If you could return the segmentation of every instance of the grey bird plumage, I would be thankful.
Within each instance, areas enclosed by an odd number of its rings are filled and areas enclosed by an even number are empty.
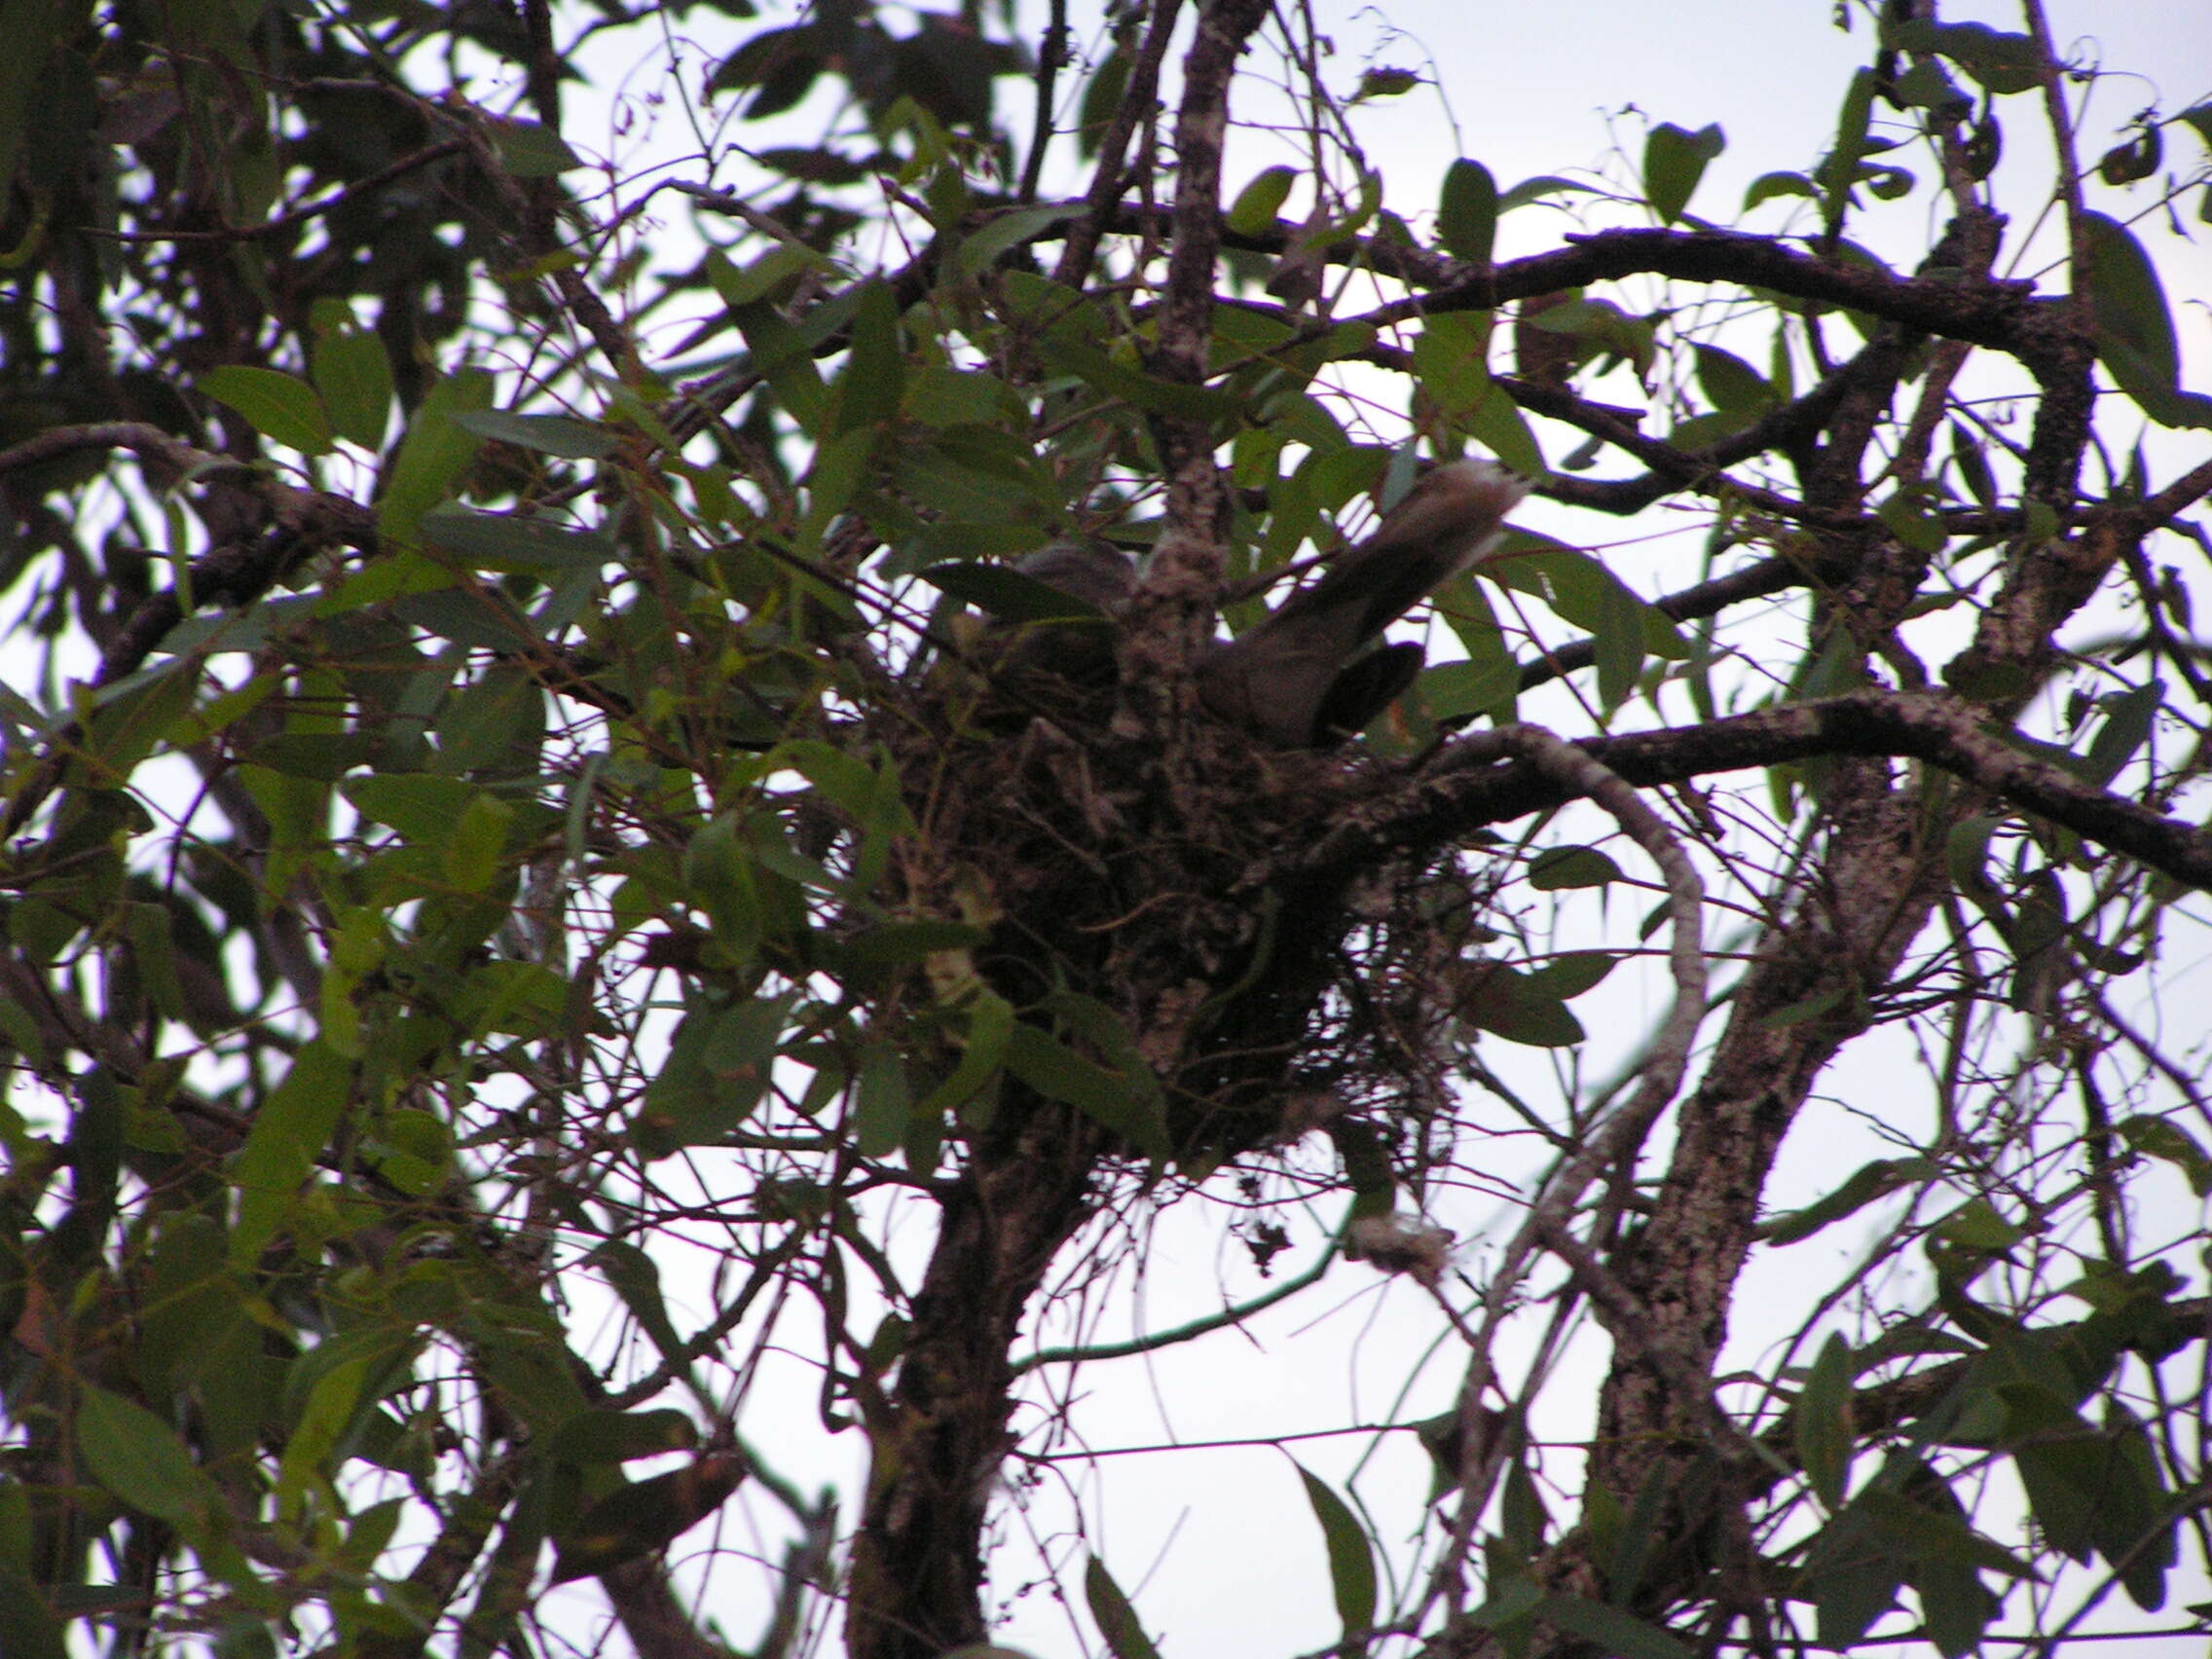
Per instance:
[[[1110,617],[1120,615],[1134,591],[1135,573],[1130,560],[1110,544],[1100,541],[1059,541],[1024,556],[1014,565],[1017,571],[1087,604]]]
[[[1331,745],[1360,731],[1408,688],[1423,663],[1419,645],[1375,644],[1384,629],[1441,585],[1479,560],[1498,539],[1506,513],[1528,494],[1529,484],[1493,461],[1462,461],[1435,468],[1420,479],[1370,535],[1269,615],[1235,639],[1215,642],[1198,668],[1200,701],[1217,717],[1278,748]],[[1102,541],[1052,543],[1017,561],[1014,569],[1114,620],[1124,615],[1136,585],[1135,568],[1119,550]],[[1091,621],[1029,625],[1005,666],[1086,686],[1112,682],[1113,635]]]
[[[1035,695],[1044,691],[1043,681],[1053,680],[1086,693],[1112,687],[1115,671],[1115,635],[1112,623],[1124,612],[1136,583],[1132,561],[1108,542],[1072,540],[1052,543],[1014,562],[1014,571],[1079,602],[1079,606],[1098,614],[1001,625],[1011,639],[995,672]]]
[[[1502,534],[1504,517],[1529,492],[1529,484],[1492,461],[1459,461],[1429,471],[1383,519],[1374,534],[1340,558],[1328,571],[1240,636],[1216,647],[1198,668],[1198,693],[1211,712],[1279,748],[1322,746],[1361,729],[1405,689],[1421,665],[1419,647],[1398,645],[1366,651],[1386,626],[1488,552]]]

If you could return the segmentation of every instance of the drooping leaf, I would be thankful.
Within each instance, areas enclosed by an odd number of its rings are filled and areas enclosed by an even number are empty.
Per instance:
[[[2098,356],[2113,378],[2153,421],[2171,427],[2212,427],[2212,397],[2180,388],[2180,353],[2173,321],[2157,269],[2133,234],[2118,221],[2094,212],[2083,215]]]
[[[314,1040],[300,1048],[284,1077],[255,1114],[244,1144],[232,1162],[231,1178],[240,1194],[238,1220],[230,1240],[230,1263],[239,1270],[250,1267],[295,1202],[298,1191],[344,1117],[354,1076],[354,1061],[329,1043]]]
[[[1330,1581],[1343,1631],[1343,1652],[1359,1653],[1373,1626],[1378,1595],[1378,1583],[1372,1548],[1366,1532],[1355,1514],[1335,1492],[1301,1465],[1295,1464],[1313,1513],[1322,1530],[1330,1566]]]
[[[580,530],[546,519],[516,515],[477,512],[451,502],[430,509],[419,520],[421,539],[431,549],[458,556],[468,568],[494,572],[598,569],[613,556],[612,538],[601,532]]]
[[[382,338],[371,332],[348,325],[317,336],[311,354],[311,373],[332,429],[338,435],[371,450],[381,449],[388,424],[394,385],[387,352]]]
[[[911,1093],[901,1057],[887,1046],[871,1045],[864,1057],[856,1091],[854,1115],[856,1151],[864,1158],[885,1158],[904,1144],[912,1113]]]
[[[594,1503],[560,1537],[550,1584],[557,1585],[584,1576],[601,1574],[665,1547],[718,1511],[750,1472],[749,1460],[733,1450],[706,1453],[682,1467],[618,1488]]]
[[[1849,1494],[1849,1476],[1856,1436],[1852,1409],[1852,1365],[1849,1346],[1838,1334],[1829,1334],[1807,1376],[1792,1411],[1792,1428],[1797,1456],[1816,1494],[1831,1513],[1840,1510]]]
[[[379,533],[391,546],[413,547],[422,517],[447,495],[478,452],[482,439],[457,424],[455,416],[489,409],[495,387],[493,376],[484,370],[463,369],[434,384],[420,405],[388,467],[379,504]]]
[[[1093,1555],[1088,1558],[1085,1572],[1086,1597],[1094,1620],[1116,1659],[1161,1659],[1158,1650],[1144,1631],[1130,1603],[1100,1559]]]

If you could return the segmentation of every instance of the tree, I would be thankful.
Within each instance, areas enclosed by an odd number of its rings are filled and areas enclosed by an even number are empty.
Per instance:
[[[1772,1652],[1908,1635],[1956,1655],[1998,1629],[2053,1639],[2166,1599],[2206,1562],[2200,1200],[2210,1189],[2201,1019],[2147,1017],[2201,919],[2208,686],[2186,562],[2212,471],[2150,239],[2205,196],[2212,104],[2138,115],[2098,162],[2038,0],[2013,29],[1943,21],[1926,0],[1848,14],[1867,49],[1824,157],[1757,180],[1733,230],[1688,210],[1722,133],[1651,125],[1634,166],[1505,188],[1462,159],[1435,203],[1395,199],[1354,142],[1355,107],[1419,82],[1382,66],[1338,96],[1310,20],[1245,0],[1119,7],[1083,50],[1064,8],[1029,36],[978,6],[904,18],[848,0],[747,33],[705,80],[711,108],[804,142],[709,152],[637,179],[571,149],[563,105],[619,29],[754,12],[28,5],[0,79],[9,662],[0,1024],[9,1061],[0,1620],[10,1652],[527,1653],[587,1639],[534,1610],[541,1582],[595,1578],[641,1654],[735,1652],[670,1579],[662,1549],[744,1503],[782,1558],[709,1557],[704,1606],[747,1576],[761,1655],[839,1637],[856,1659],[982,1650],[1008,1480],[1050,1461],[1074,1377],[1238,1327],[1347,1257],[1397,1280],[1459,1354],[1456,1401],[1378,1432],[1433,1459],[1431,1501],[1384,1515],[1306,1474],[1349,1653]],[[1283,748],[1199,697],[1219,615],[1239,638],[1433,460],[1489,450],[1583,529],[1660,508],[1704,532],[1699,580],[1660,593],[1629,563],[1524,530],[1435,593],[1430,666],[1360,739]],[[1093,1310],[1157,1218],[1230,1213],[1252,1272],[1215,1316],[1115,1345]],[[866,1481],[812,1495],[747,1427],[763,1365],[796,1348],[824,1424],[866,1442]],[[1833,1137],[1854,1051],[1884,1043],[1915,1075],[1856,1103],[1888,1144],[1798,1202],[1777,1175],[1785,1136]],[[1748,1353],[1728,1346],[1747,1272],[1841,1222],[1868,1237]],[[1224,186],[1254,44],[1282,51],[1306,162]],[[1012,567],[1064,537],[1148,554],[1115,615]],[[1140,1607],[1100,1558],[1056,1558],[1119,1659],[1152,1652]],[[1519,1158],[1518,1219],[1475,1256],[1442,1226],[1475,1172]],[[1902,263],[1865,244],[1887,201],[1941,228]],[[1999,153],[2043,144],[2058,186],[2008,202]],[[1569,1003],[1629,1010],[1656,1008],[1633,1045],[1590,1038]],[[1499,234],[1572,211],[1575,232],[1499,259]],[[657,215],[695,214],[701,256],[656,247]],[[1001,82],[1035,90],[1027,132],[1001,120]]]

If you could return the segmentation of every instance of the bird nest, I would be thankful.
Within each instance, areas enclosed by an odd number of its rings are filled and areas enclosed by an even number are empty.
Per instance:
[[[1298,872],[1298,854],[1392,777],[1394,769],[1358,752],[1273,752],[1198,713],[1172,753],[1113,730],[1111,688],[1014,675],[984,685],[926,686],[890,739],[919,831],[899,858],[900,902],[908,914],[976,923],[988,932],[963,968],[1021,1014],[1108,1070],[1141,1063],[1161,1104],[1170,1150],[1182,1163],[1220,1161],[1350,1117],[1400,1124],[1436,1107],[1451,1023],[1448,962],[1462,944],[1433,903],[1434,861],[1409,861],[1348,879]],[[940,969],[936,985],[915,984],[915,996],[956,995]],[[1101,1037],[1101,1009],[1115,1029]]]

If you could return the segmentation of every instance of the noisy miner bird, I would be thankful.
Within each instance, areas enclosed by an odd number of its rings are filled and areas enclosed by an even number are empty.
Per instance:
[[[1366,539],[1339,558],[1322,575],[1241,635],[1215,647],[1198,666],[1198,692],[1207,709],[1277,748],[1326,747],[1359,731],[1407,689],[1422,664],[1419,645],[1395,645],[1366,649],[1389,624],[1491,550],[1502,534],[1505,515],[1529,494],[1530,484],[1493,461],[1463,460],[1437,467],[1421,477]]]
[[[1106,541],[1058,541],[1015,561],[1014,571],[1078,602],[1081,610],[1096,613],[1024,623],[996,672],[1024,682],[1035,692],[1039,679],[1048,676],[1085,692],[1110,689],[1115,677],[1115,643],[1112,625],[1125,610],[1135,586],[1135,569],[1129,558]]]
[[[1410,643],[1370,647],[1387,626],[1489,551],[1502,533],[1504,516],[1530,492],[1528,483],[1492,461],[1459,461],[1425,473],[1369,536],[1268,616],[1233,641],[1216,641],[1198,668],[1198,695],[1212,714],[1279,748],[1325,747],[1355,735],[1406,690],[1422,666],[1422,650]],[[1015,569],[1112,619],[1124,614],[1137,579],[1129,559],[1106,542],[1057,542],[1018,560]],[[1095,684],[1111,674],[1111,638],[1093,625],[1037,627],[1020,642],[1009,666],[1051,672],[1067,681]]]

